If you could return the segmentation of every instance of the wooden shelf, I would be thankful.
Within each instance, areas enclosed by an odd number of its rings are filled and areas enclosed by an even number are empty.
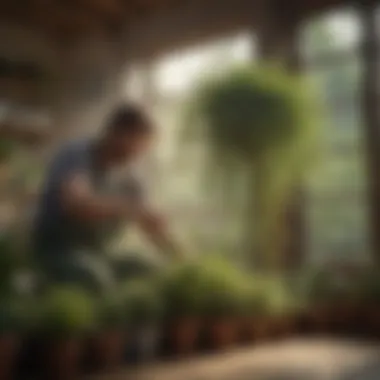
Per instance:
[[[44,143],[48,141],[50,137],[50,133],[46,130],[28,126],[22,127],[24,126],[16,126],[8,124],[0,124],[0,138],[8,139],[17,142],[24,144],[31,145]]]

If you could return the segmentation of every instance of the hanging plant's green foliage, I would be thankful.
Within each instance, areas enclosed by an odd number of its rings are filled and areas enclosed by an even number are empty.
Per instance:
[[[275,222],[283,208],[290,190],[295,182],[300,180],[305,170],[314,158],[317,151],[316,123],[318,119],[317,109],[310,96],[310,90],[302,78],[289,73],[280,68],[269,66],[238,68],[223,76],[211,79],[201,84],[197,89],[186,113],[183,138],[197,140],[206,144],[208,151],[203,173],[208,185],[212,185],[214,190],[222,194],[224,204],[239,200],[236,184],[245,178],[249,188],[247,192],[248,215],[258,215],[260,222],[260,234],[268,236],[275,232],[274,228]],[[252,218],[248,217],[247,224],[252,224]]]
[[[310,123],[310,100],[305,89],[306,84],[299,78],[284,72],[278,68],[249,68],[237,69],[228,75],[209,80],[197,88],[194,99],[189,106],[186,137],[191,137],[195,131],[199,135],[199,126],[204,127],[204,136],[214,142],[216,146],[235,156],[252,159],[267,153],[268,149],[272,151],[282,147],[301,133],[304,133]]]
[[[306,83],[300,78],[290,74],[277,67],[270,66],[258,68],[239,68],[226,75],[206,81],[197,87],[193,99],[189,102],[185,117],[184,140],[195,139],[206,142],[208,147],[208,158],[205,167],[205,178],[225,188],[237,181],[231,181],[231,174],[236,177],[252,175],[251,166],[264,159],[278,171],[285,167],[292,168],[279,176],[288,177],[281,182],[287,181],[290,177],[299,176],[303,169],[314,157],[317,150],[315,125],[317,118],[315,102],[311,101],[310,90]]]

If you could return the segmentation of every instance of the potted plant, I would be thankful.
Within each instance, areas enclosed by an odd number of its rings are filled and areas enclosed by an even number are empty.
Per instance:
[[[132,341],[136,344],[138,357],[143,360],[151,360],[156,353],[160,337],[162,317],[163,317],[163,301],[159,286],[154,279],[142,278],[144,279],[131,281],[126,284],[123,294],[123,301],[126,307],[127,317],[126,317],[129,329],[132,333]]]
[[[268,328],[269,336],[276,338],[286,337],[292,334],[295,330],[297,313],[299,308],[299,305],[294,296],[285,285],[277,282],[274,286],[268,288],[266,296],[267,320],[269,324]]]
[[[174,350],[176,354],[189,354],[194,350],[199,342],[201,330],[204,324],[204,320],[201,311],[203,294],[203,284],[204,280],[200,265],[197,263],[192,263],[181,266],[168,274],[163,281],[163,294],[165,305],[165,318],[167,322],[168,329],[167,333],[170,346]]]
[[[238,342],[241,325],[242,306],[240,301],[241,299],[237,289],[231,289],[229,285],[225,285],[221,284],[214,284],[211,289],[207,290],[209,298],[209,302],[204,307],[205,314],[208,319],[208,332],[213,346],[218,349],[224,349],[232,347]]]
[[[54,379],[74,379],[78,374],[83,353],[85,340],[87,334],[94,329],[96,320],[94,303],[91,297],[80,289],[72,287],[59,287],[49,290],[42,296],[38,330],[42,337],[43,342],[42,363],[48,377]]]
[[[268,335],[268,330],[269,326],[268,321],[268,301],[264,289],[255,282],[251,282],[245,290],[243,314],[243,320],[242,337],[247,343],[264,340]]]
[[[31,317],[29,310],[25,310],[26,302],[14,295],[6,297],[0,298],[0,379],[5,379],[3,380],[11,379],[14,365],[16,361],[21,345],[27,322],[31,322],[25,319]]]
[[[127,333],[126,326],[126,316],[124,304],[121,297],[109,294],[100,298],[97,302],[96,310],[97,328],[90,338],[89,343],[89,348],[91,361],[97,368],[102,369],[111,370],[119,366],[123,362],[126,344]]]
[[[369,271],[361,281],[361,293],[360,291],[361,298],[360,311],[358,321],[357,321],[361,328],[363,332],[371,336],[380,337],[380,279],[378,271]]]
[[[356,282],[341,275],[337,271],[331,272],[324,270],[320,270],[310,275],[306,283],[307,295],[309,306],[308,318],[314,328],[318,332],[343,332],[348,330],[355,322],[357,307],[358,295],[358,290],[356,287]]]
[[[207,328],[211,343],[215,348],[224,349],[232,346],[238,342],[240,333],[242,326],[242,318],[244,315],[246,304],[247,278],[244,272],[240,270],[227,260],[213,259],[203,264],[203,276],[204,280],[202,288],[201,309],[202,316],[207,320]]]

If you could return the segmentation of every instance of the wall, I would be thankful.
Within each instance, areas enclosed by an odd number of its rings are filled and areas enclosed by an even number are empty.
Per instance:
[[[100,125],[107,110],[119,97],[120,76],[124,75],[125,56],[122,42],[111,42],[101,35],[84,36],[74,44],[66,46],[58,44],[47,36],[40,33],[36,30],[27,29],[16,25],[0,23],[0,56],[17,61],[25,61],[34,63],[45,70],[49,75],[48,83],[42,96],[41,102],[52,114],[52,124],[51,128],[54,133],[56,141],[61,139],[94,131]],[[31,97],[35,97],[32,91]]]

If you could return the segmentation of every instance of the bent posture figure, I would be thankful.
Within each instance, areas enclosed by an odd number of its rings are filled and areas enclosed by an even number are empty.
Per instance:
[[[178,251],[170,239],[162,219],[146,206],[143,187],[133,170],[137,160],[148,151],[153,139],[154,130],[151,123],[143,112],[131,106],[123,106],[112,114],[101,136],[73,142],[62,148],[54,158],[48,171],[41,199],[38,208],[33,237],[35,253],[44,275],[53,281],[64,282],[73,282],[77,281],[97,289],[102,289],[113,285],[115,281],[115,272],[111,264],[107,262],[104,252],[111,233],[114,233],[119,223],[137,222],[150,239],[162,250],[178,254]]]

